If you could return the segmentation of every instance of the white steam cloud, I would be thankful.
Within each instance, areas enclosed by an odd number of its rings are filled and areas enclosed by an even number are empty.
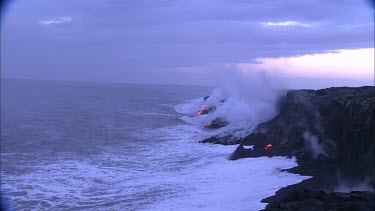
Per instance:
[[[279,81],[264,73],[259,73],[252,75],[244,75],[237,71],[227,71],[219,73],[218,88],[212,91],[209,98],[205,101],[201,99],[194,100],[187,104],[182,104],[176,107],[177,112],[187,115],[181,119],[190,124],[195,124],[201,126],[206,123],[210,123],[215,118],[220,117],[230,122],[229,125],[219,130],[216,134],[228,134],[240,137],[248,135],[259,124],[268,120],[276,115],[276,103],[280,93],[279,88]],[[213,106],[217,109],[210,114],[198,116],[194,114],[204,105]]]
[[[308,131],[304,132],[303,136],[305,140],[310,146],[313,154],[313,158],[316,159],[317,159],[318,155],[321,154],[322,154],[328,157],[328,155],[325,151],[323,146],[320,143],[319,145],[319,141],[317,137],[313,135]]]
[[[374,188],[371,184],[370,182],[371,180],[372,179],[368,178],[362,181],[356,182],[350,182],[343,180],[339,178],[338,181],[339,185],[333,190],[336,192],[342,192],[361,191],[367,191],[374,192]]]

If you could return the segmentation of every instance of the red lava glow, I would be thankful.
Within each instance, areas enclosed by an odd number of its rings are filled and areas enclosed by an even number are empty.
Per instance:
[[[201,115],[204,109],[205,110],[208,106],[209,105],[206,105],[202,106],[200,110],[195,114],[200,115]]]
[[[269,144],[263,149],[268,150],[271,148],[272,148],[273,145],[271,144]]]

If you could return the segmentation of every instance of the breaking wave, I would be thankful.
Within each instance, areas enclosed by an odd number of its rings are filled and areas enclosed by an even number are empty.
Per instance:
[[[52,133],[63,126],[50,124],[55,118],[56,111],[50,112],[40,111],[46,121],[35,123],[39,118],[31,118],[27,121],[37,135],[37,139],[27,136],[36,149],[25,154],[18,150],[20,145],[15,145],[15,153],[2,153],[1,184],[7,199],[16,210],[54,210],[58,209],[75,210],[190,210],[259,210],[266,206],[260,199],[273,195],[279,188],[299,182],[309,177],[278,171],[279,169],[290,168],[297,165],[295,160],[280,157],[266,158],[250,158],[231,161],[227,159],[237,146],[228,146],[197,143],[204,138],[223,132],[233,130],[238,126],[243,128],[239,135],[245,134],[260,122],[274,115],[275,109],[273,102],[275,95],[270,91],[263,90],[270,95],[260,94],[256,79],[249,87],[243,82],[244,88],[228,88],[224,86],[214,90],[206,100],[200,99],[191,100],[185,103],[177,104],[189,98],[195,98],[188,92],[181,94],[187,87],[173,89],[150,95],[135,107],[126,103],[131,100],[125,98],[119,103],[112,95],[103,97],[108,100],[100,103],[87,99],[79,102],[85,102],[94,107],[95,115],[85,115],[85,124],[72,126],[71,121],[77,117],[66,115],[58,116],[62,122],[67,121],[64,129],[71,131],[74,136],[79,138],[63,142],[58,138],[64,138],[67,133]],[[231,122],[228,126],[215,130],[204,130],[202,124],[220,116]],[[203,104],[216,105],[216,111],[206,115],[195,115]],[[91,133],[100,132],[100,140],[94,140],[82,135],[84,129]],[[54,143],[38,142],[41,136]],[[81,104],[71,109],[80,112]],[[202,96],[202,92],[198,90],[194,96]],[[134,97],[142,96],[134,91]],[[120,109],[111,105],[121,105]],[[95,127],[100,122],[102,127]],[[248,96],[250,91],[254,98]],[[109,87],[108,93],[113,93]],[[32,100],[28,105],[34,105]],[[233,85],[243,84],[238,82]]]

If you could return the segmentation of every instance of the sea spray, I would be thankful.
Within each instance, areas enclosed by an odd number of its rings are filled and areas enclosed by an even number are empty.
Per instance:
[[[294,159],[274,158],[242,159],[234,162],[226,159],[237,146],[227,146],[196,143],[217,130],[207,130],[198,124],[193,124],[197,120],[202,121],[212,114],[196,116],[197,109],[206,102],[202,98],[195,101],[197,108],[191,108],[192,101],[186,105],[180,104],[179,108],[191,109],[191,113],[184,116],[192,121],[191,125],[180,121],[181,114],[175,112],[173,106],[190,99],[208,95],[212,90],[202,90],[202,87],[175,86],[132,85],[112,86],[99,84],[95,85],[63,83],[64,87],[59,87],[52,83],[48,84],[37,82],[21,83],[6,84],[8,90],[16,90],[19,97],[11,97],[8,92],[4,97],[6,104],[3,111],[8,119],[2,126],[2,141],[6,147],[2,148],[1,159],[9,161],[1,166],[1,184],[8,200],[19,210],[148,210],[152,208],[164,210],[198,209],[217,210],[221,207],[227,210],[238,210],[245,209],[256,210],[264,208],[265,204],[260,203],[262,198],[272,195],[281,187],[299,182],[307,177],[278,171],[282,168],[289,168],[297,165]]]
[[[265,73],[259,73],[251,75],[246,75],[237,71],[221,71],[218,77],[219,79],[218,87],[212,91],[207,99],[199,98],[176,106],[176,111],[184,115],[181,119],[189,124],[202,125],[206,124],[219,117],[226,120],[231,124],[215,133],[220,134],[230,134],[238,137],[242,137],[247,135],[259,124],[275,116],[277,112],[277,101],[282,93],[281,88],[281,81],[274,77]],[[215,107],[214,111],[206,115],[196,115],[196,113],[201,107],[207,105]]]

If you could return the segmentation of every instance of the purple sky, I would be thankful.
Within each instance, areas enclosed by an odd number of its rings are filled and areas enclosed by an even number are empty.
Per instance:
[[[20,0],[10,2],[2,16],[1,29],[1,73],[3,78],[17,78],[63,80],[122,82],[174,84],[212,84],[217,71],[229,71],[241,64],[257,64],[263,58],[295,57],[308,54],[322,54],[329,50],[374,48],[374,10],[369,1],[353,0],[302,0],[271,1],[255,0],[99,0]],[[302,67],[298,76],[304,76]]]

